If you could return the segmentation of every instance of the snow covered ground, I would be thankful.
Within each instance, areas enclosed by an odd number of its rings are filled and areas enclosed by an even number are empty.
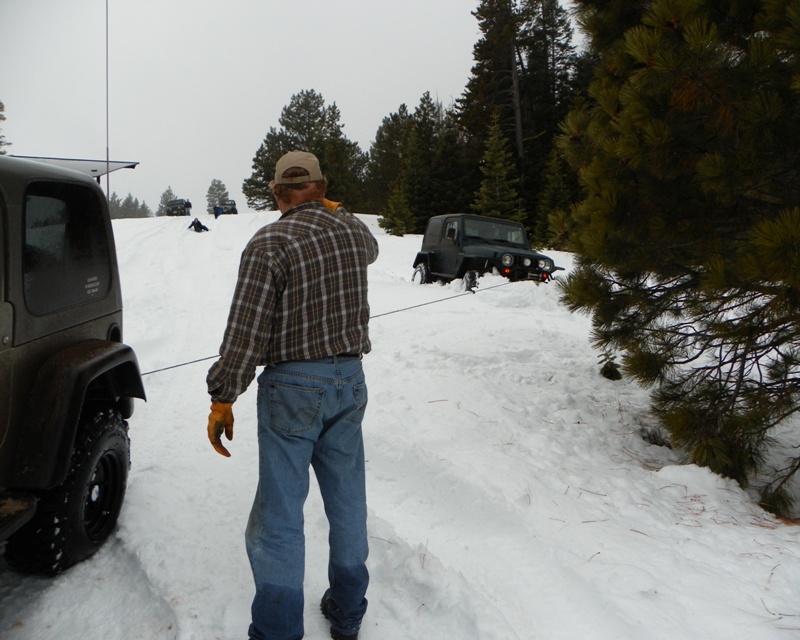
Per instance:
[[[681,461],[676,452],[644,442],[638,432],[649,425],[645,392],[629,381],[611,382],[598,375],[598,360],[588,343],[589,319],[569,314],[558,302],[558,288],[483,277],[477,294],[464,293],[462,284],[420,286],[409,281],[420,236],[385,236],[374,217],[365,217],[379,240],[382,255],[370,271],[373,352],[364,359],[371,398],[365,422],[371,541],[369,607],[361,635],[362,640],[763,640],[800,638],[800,527],[782,523],[760,510],[736,484]],[[256,482],[255,386],[235,404],[236,427],[230,460],[216,454],[205,439],[208,402],[204,381],[210,360],[161,371],[165,367],[213,356],[219,347],[242,246],[257,228],[277,218],[273,212],[204,219],[211,233],[188,232],[185,217],[115,221],[125,304],[125,337],[138,353],[149,397],[131,418],[132,468],[118,532],[94,558],[53,579],[17,575],[0,566],[0,637],[6,640],[232,640],[246,637],[253,586],[242,537]],[[323,640],[329,633],[317,606],[326,584],[326,521],[315,489],[307,502],[306,639]],[[551,252],[558,264],[570,269],[570,255]]]

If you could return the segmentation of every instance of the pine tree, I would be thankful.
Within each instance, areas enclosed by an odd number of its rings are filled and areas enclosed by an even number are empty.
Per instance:
[[[340,123],[341,114],[335,104],[326,107],[323,97],[312,89],[293,95],[288,106],[283,109],[279,120],[280,128],[271,127],[253,159],[253,174],[243,182],[242,190],[250,207],[259,210],[277,207],[268,183],[274,179],[274,168],[277,161],[284,153],[297,149],[314,153],[318,158],[328,182],[328,197],[334,200],[346,202],[350,210],[359,210],[365,200],[363,187],[367,159],[357,144],[347,139]]]
[[[206,195],[207,205],[207,212],[213,215],[214,209],[217,205],[220,205],[229,198],[229,193],[224,183],[220,180],[213,178]]]
[[[434,146],[431,171],[432,185],[431,216],[468,211],[474,199],[475,187],[481,182],[480,160],[484,151],[474,138],[470,137],[459,123],[453,110],[449,110],[444,113]]]
[[[521,120],[524,131],[524,148],[520,164],[520,193],[525,204],[527,227],[533,230],[547,225],[547,220],[540,219],[537,205],[541,198],[548,161],[559,124],[566,114],[575,93],[575,68],[577,60],[572,42],[572,29],[568,15],[557,0],[521,0],[520,5],[520,29],[518,44],[525,61],[520,72]]]
[[[432,214],[432,202],[434,195],[434,187],[432,171],[435,140],[437,133],[437,117],[439,113],[430,97],[429,93],[425,93],[412,117],[412,121],[403,142],[403,161],[401,170],[402,182],[404,189],[404,200],[411,212],[413,221],[406,232],[413,233],[423,233],[428,221]]]
[[[482,181],[471,208],[476,214],[519,221],[524,217],[521,208],[521,202],[517,188],[519,182],[514,170],[512,154],[508,149],[507,142],[500,130],[499,117],[496,113],[492,118],[484,156],[481,163]]]
[[[160,200],[159,205],[156,211],[156,216],[162,216],[166,215],[166,207],[167,203],[171,201],[176,199],[177,197],[169,185],[166,190],[162,194]]]
[[[457,102],[459,122],[471,134],[483,142],[486,136],[487,124],[495,113],[498,115],[501,128],[515,145],[518,156],[521,152],[516,143],[516,132],[519,115],[519,98],[515,85],[515,78],[519,70],[519,59],[518,40],[520,25],[520,19],[513,0],[482,0],[473,14],[478,21],[479,28],[483,35],[473,47],[474,64],[464,92]]]
[[[774,428],[800,409],[800,151],[796,142],[800,137],[800,35],[792,2],[746,0],[722,5],[714,0],[662,0],[612,3],[578,0],[578,15],[600,60],[590,91],[591,101],[569,114],[560,146],[580,173],[585,197],[572,211],[569,247],[579,255],[577,266],[564,285],[564,301],[573,309],[592,313],[593,340],[602,350],[623,352],[623,371],[652,388],[653,410],[670,433],[673,444],[684,448],[691,461],[735,479],[744,486],[761,470]],[[800,466],[796,458],[787,462],[764,489],[764,504],[774,509],[787,509],[786,481]]]
[[[0,155],[4,155],[7,153],[3,147],[9,146],[12,144],[6,141],[5,136],[0,132]],[[0,122],[6,121],[6,117],[4,113],[5,109],[4,105],[2,101],[0,101]]]
[[[108,200],[109,212],[111,218],[113,219],[121,217],[122,201],[116,192],[112,192]]]
[[[561,120],[566,113],[572,97],[576,91],[576,57],[571,43],[572,31],[567,13],[556,0],[483,0],[474,14],[478,20],[482,36],[474,48],[475,65],[464,93],[458,101],[458,118],[462,126],[483,145],[488,135],[488,125],[493,114],[498,114],[501,131],[508,141],[518,178],[518,188],[526,210],[525,224],[532,229],[537,226],[537,207],[548,157]]]
[[[411,117],[405,104],[401,104],[397,112],[385,117],[377,131],[369,152],[369,160],[366,184],[368,196],[368,207],[370,211],[385,211],[392,191],[391,186],[401,171],[402,159],[402,144],[411,121]]]
[[[579,188],[577,176],[567,163],[558,147],[554,146],[551,150],[543,180],[543,185],[537,205],[536,226],[533,233],[534,242],[536,246],[558,249],[564,249],[568,226],[567,219],[568,213],[573,203],[579,200]]]
[[[108,200],[110,217],[113,219],[130,218],[136,218],[153,217],[152,212],[145,202],[139,203],[138,199],[134,197],[129,193],[123,201],[115,192],[112,192]]]
[[[393,184],[390,196],[384,213],[379,219],[379,226],[385,230],[391,235],[402,236],[407,233],[411,232],[414,227],[414,217],[406,199],[406,189],[401,175],[397,178]]]
[[[413,113],[409,114],[406,106],[402,105],[397,113],[385,118],[371,148],[368,174],[371,201],[382,215],[387,216],[390,200],[394,201],[391,209],[401,210],[405,221],[403,233],[423,233],[431,215],[456,212],[467,206],[472,198],[476,172],[475,155],[462,128],[451,111],[446,111],[439,102],[432,99],[429,92],[425,92]]]

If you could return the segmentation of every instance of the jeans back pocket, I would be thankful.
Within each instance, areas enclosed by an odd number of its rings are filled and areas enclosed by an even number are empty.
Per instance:
[[[324,388],[305,387],[273,381],[269,381],[269,411],[270,427],[277,430],[288,433],[294,433],[306,431],[314,427],[319,418],[325,392]]]

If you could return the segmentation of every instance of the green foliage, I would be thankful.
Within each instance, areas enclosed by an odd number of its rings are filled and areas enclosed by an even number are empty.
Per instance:
[[[757,426],[762,416],[751,416],[744,412],[731,412],[726,405],[735,400],[718,389],[714,383],[703,381],[693,394],[693,403],[678,402],[674,394],[680,392],[680,387],[667,384],[656,393],[656,408],[660,410],[658,415],[669,433],[673,444],[687,452],[690,462],[707,467],[719,474],[734,479],[743,487],[748,487],[750,475],[758,469],[763,460],[763,446],[766,442],[765,432]]]
[[[624,371],[645,385],[653,385],[652,408],[673,439],[695,461],[746,485],[763,470],[763,460],[771,447],[770,432],[800,408],[800,326],[800,129],[800,33],[793,3],[747,1],[721,4],[712,0],[662,0],[612,3],[578,0],[577,17],[590,36],[590,48],[600,61],[585,101],[577,104],[562,123],[558,147],[581,178],[582,199],[558,223],[568,248],[578,254],[577,267],[561,286],[568,307],[591,314],[595,346],[621,352]],[[778,505],[786,493],[775,493],[764,502]],[[798,470],[790,465],[782,473],[792,475]]]
[[[523,148],[520,158],[521,192],[527,213],[526,225],[532,231],[547,229],[547,220],[538,207],[544,189],[548,163],[559,123],[565,116],[570,104],[580,90],[574,71],[578,61],[572,41],[572,29],[568,14],[558,0],[527,0],[519,2],[521,22],[518,43],[520,55],[524,61],[519,73],[521,121]]]
[[[383,217],[387,228],[402,229],[401,233],[422,233],[432,215],[463,211],[471,201],[474,189],[477,162],[472,146],[452,113],[447,111],[426,92],[414,112],[410,114],[404,104],[399,111],[384,119],[371,148],[368,187],[372,205]]]
[[[750,251],[744,254],[740,262],[743,273],[755,281],[764,273],[769,274],[771,280],[786,284],[792,292],[800,292],[800,254],[797,250],[800,245],[800,206],[780,211],[775,219],[764,219],[755,224],[750,232],[748,246]]]
[[[512,155],[507,146],[507,141],[501,133],[498,114],[493,114],[488,136],[486,143],[486,148],[481,165],[481,171],[483,178],[471,208],[476,214],[519,221],[524,217],[521,208],[521,200],[518,194],[519,179],[516,174]]]
[[[520,20],[510,0],[482,0],[473,14],[477,18],[482,37],[473,47],[474,64],[463,95],[457,102],[459,122],[470,134],[477,137],[482,144],[486,134],[486,126],[493,114],[498,113],[502,130],[513,132],[515,127],[514,84],[514,72],[518,64],[516,42],[520,28]]]
[[[115,192],[112,192],[108,202],[109,206],[109,211],[111,219],[132,218],[144,218],[153,216],[153,212],[144,201],[141,203],[129,193],[123,201]]]
[[[402,152],[401,176],[405,199],[417,223],[409,231],[418,233],[424,230],[425,225],[432,214],[431,204],[433,196],[433,178],[431,172],[433,153],[432,143],[436,124],[435,118],[440,115],[427,92],[412,117],[411,125],[406,132],[403,143]]]
[[[346,202],[351,210],[376,212],[390,219],[398,210],[398,188],[410,213],[407,233],[421,233],[432,215],[468,211],[483,177],[479,167],[486,149],[492,113],[498,113],[500,130],[512,155],[515,184],[525,212],[523,223],[543,241],[549,234],[550,214],[562,218],[575,199],[550,209],[540,203],[554,198],[548,165],[558,125],[576,95],[584,92],[596,56],[590,52],[575,55],[569,16],[557,0],[481,0],[474,13],[483,37],[474,45],[474,65],[463,95],[447,110],[426,91],[413,113],[405,104],[384,119],[366,155],[342,136],[338,108],[325,106],[321,96],[312,90],[299,92],[282,112],[279,127],[271,127],[253,158],[253,174],[243,182],[243,191],[251,208],[262,209],[276,206],[268,187],[275,160],[292,148],[306,149],[319,155],[329,181],[329,197]],[[569,193],[576,194],[574,177],[562,163],[560,179],[569,185]]]
[[[468,137],[463,129],[458,123],[452,111],[447,111],[438,129],[431,166],[433,195],[431,205],[431,215],[467,211],[474,194],[475,186],[479,180],[479,160],[481,151],[475,140]]]
[[[397,112],[385,117],[375,135],[375,139],[370,148],[366,184],[370,211],[385,211],[391,191],[391,186],[401,171],[403,141],[410,123],[411,117],[405,104],[401,104]]]
[[[543,187],[538,200],[537,206],[536,225],[533,236],[534,245],[559,249],[563,248],[567,229],[565,223],[567,214],[573,202],[577,201],[579,196],[579,188],[576,174],[569,167],[560,149],[555,144],[551,150],[543,180]]]
[[[177,199],[177,197],[169,185],[166,190],[162,194],[160,198],[159,205],[156,211],[155,216],[162,216],[166,215],[166,204],[172,200]]]
[[[761,489],[759,504],[765,509],[781,517],[788,518],[792,517],[792,509],[794,501],[790,492],[787,487],[788,482],[800,469],[800,458],[796,458],[790,460],[787,467],[779,470],[776,475],[777,479],[769,483]]]
[[[363,183],[365,177],[367,158],[357,144],[347,139],[342,130],[339,111],[335,104],[326,107],[323,97],[312,89],[294,95],[283,110],[279,121],[281,128],[271,127],[253,159],[253,174],[243,182],[242,190],[250,207],[257,210],[277,208],[269,184],[274,178],[274,168],[278,159],[287,152],[297,149],[312,152],[318,157],[324,174],[328,181],[328,198],[345,202],[350,210],[360,210],[365,200]]]
[[[384,214],[379,220],[379,226],[385,230],[391,235],[402,236],[409,232],[413,229],[413,216],[405,196],[405,189],[401,177],[395,183]]]
[[[587,82],[587,72],[577,73],[579,59],[571,43],[572,31],[567,13],[556,0],[483,0],[474,12],[483,36],[474,47],[475,64],[463,95],[457,102],[459,124],[483,147],[491,134],[488,125],[493,114],[497,114],[499,127],[511,150],[516,172],[517,186],[525,214],[523,221],[529,230],[546,232],[550,210],[545,212],[539,207],[544,187],[548,161],[558,126],[574,96],[582,90],[579,82]]]
[[[792,509],[794,502],[789,492],[785,489],[775,491],[767,490],[761,492],[759,504],[762,508],[780,517],[786,518],[790,518],[792,514]]]
[[[225,200],[229,199],[229,193],[226,187],[222,181],[217,179],[212,179],[212,180],[206,195],[207,205],[207,213],[212,214],[215,206],[222,204]]]
[[[490,128],[492,115],[497,114],[500,133],[510,154],[511,179],[522,203],[523,221],[530,230],[541,228],[543,234],[548,234],[549,216],[559,210],[544,210],[539,207],[545,171],[559,122],[576,93],[580,92],[588,81],[591,55],[576,56],[571,43],[572,33],[567,14],[556,0],[482,0],[473,14],[477,19],[482,36],[473,49],[475,63],[464,92],[452,109],[446,110],[425,93],[413,114],[402,104],[398,112],[384,119],[371,148],[368,175],[369,206],[386,217],[388,202],[398,187],[394,182],[401,174],[406,203],[411,211],[413,222],[407,232],[422,233],[431,215],[470,210],[476,190],[485,178],[479,169],[491,134]],[[575,184],[575,176],[563,175],[565,182]],[[563,163],[560,168],[565,174],[570,171]]]

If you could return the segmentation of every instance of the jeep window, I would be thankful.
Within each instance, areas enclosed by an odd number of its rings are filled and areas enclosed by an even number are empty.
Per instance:
[[[471,218],[465,218],[464,224],[465,228],[465,234],[466,238],[481,239],[491,242],[506,244],[527,248],[527,241],[523,227],[515,224],[508,224],[494,220],[482,220]]]
[[[106,296],[110,286],[111,272],[107,242],[100,202],[92,189],[81,185],[49,182],[34,182],[29,186],[26,198],[24,216],[24,252],[23,265],[25,302],[28,308],[34,315],[42,315]]]
[[[431,219],[426,230],[423,240],[423,247],[437,247],[440,240],[440,234],[442,227],[442,221],[438,219]]]
[[[445,238],[452,240],[456,240],[458,236],[458,220],[451,220],[446,223],[445,229]]]

